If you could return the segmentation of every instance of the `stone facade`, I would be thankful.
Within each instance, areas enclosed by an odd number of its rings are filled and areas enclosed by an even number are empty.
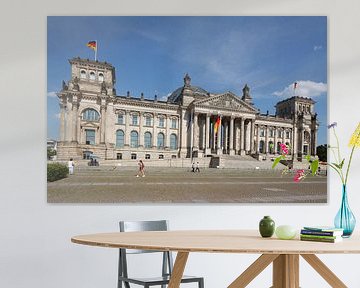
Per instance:
[[[138,98],[128,93],[121,96],[116,95],[115,84],[115,68],[109,63],[74,58],[69,61],[71,66],[71,80],[67,83],[63,82],[62,90],[57,94],[60,102],[60,137],[58,145],[58,160],[77,159],[84,159],[94,154],[102,160],[125,159],[161,159],[202,157],[227,154],[232,155],[274,155],[280,152],[279,143],[288,144],[293,159],[302,159],[303,154],[315,155],[316,149],[318,125],[317,116],[314,112],[314,101],[308,98],[296,96],[277,103],[275,115],[261,114],[252,102],[249,86],[244,86],[242,98],[230,92],[212,94],[199,87],[191,85],[191,77],[186,74],[184,78],[184,85],[173,92],[166,101],[158,100],[156,94],[153,100],[146,99],[142,93]],[[215,123],[220,117],[221,123],[215,134]]]

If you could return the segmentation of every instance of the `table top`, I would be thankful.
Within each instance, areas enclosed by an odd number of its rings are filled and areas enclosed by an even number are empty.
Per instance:
[[[355,235],[340,242],[336,243],[326,243],[320,242],[300,241],[298,237],[291,240],[284,240],[278,239],[274,236],[271,238],[262,238],[257,230],[192,230],[180,231],[132,232],[100,233],[96,234],[73,236],[71,241],[75,243],[93,246],[132,249],[171,251],[196,252],[231,253],[268,254],[325,254],[360,253],[360,235]]]

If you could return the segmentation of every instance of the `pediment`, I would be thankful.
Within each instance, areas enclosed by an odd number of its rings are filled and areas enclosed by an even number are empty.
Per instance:
[[[230,92],[227,92],[227,93],[216,95],[209,98],[198,101],[197,100],[194,104],[195,106],[199,106],[220,109],[238,111],[244,112],[248,112],[252,113],[257,112],[257,109],[252,106],[244,101],[242,100],[234,94]]]

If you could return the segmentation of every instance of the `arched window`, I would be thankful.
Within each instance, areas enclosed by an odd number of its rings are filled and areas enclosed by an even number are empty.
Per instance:
[[[178,119],[175,118],[171,119],[171,127],[172,129],[176,129],[177,127],[177,120]]]
[[[151,148],[152,146],[152,134],[149,132],[145,132],[144,137],[144,147],[147,148]]]
[[[130,135],[131,139],[130,142],[130,146],[133,148],[137,148],[138,146],[138,132],[134,131],[132,131]]]
[[[161,116],[158,118],[159,124],[158,126],[162,128],[166,127],[165,126],[165,118],[162,116]]]
[[[165,138],[163,133],[158,133],[157,140],[157,148],[159,149],[163,149],[164,147],[164,138]]]
[[[104,80],[104,74],[103,73],[99,73],[98,76],[98,78],[99,82],[103,82]]]
[[[82,79],[86,79],[86,71],[85,70],[81,70],[80,73],[80,78]]]
[[[90,75],[90,78],[89,76],[90,80],[95,80],[95,72],[91,71],[89,75]]]
[[[82,119],[86,121],[99,121],[100,116],[98,112],[94,109],[89,108],[89,109],[84,110],[82,114]]]
[[[118,119],[117,123],[122,125],[125,124],[124,117],[125,119],[124,114],[118,114]]]
[[[150,115],[146,115],[145,118],[145,126],[152,126],[152,117]]]
[[[116,133],[116,147],[124,147],[124,132],[121,130],[117,130]]]
[[[174,150],[178,148],[177,145],[178,147],[177,142],[177,135],[175,134],[171,134],[170,137],[170,149]]]
[[[139,125],[139,120],[138,122],[139,119],[138,114],[132,114],[132,123],[130,124],[137,126],[135,125]]]

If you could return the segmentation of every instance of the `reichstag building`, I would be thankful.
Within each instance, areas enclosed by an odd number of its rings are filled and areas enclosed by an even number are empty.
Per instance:
[[[309,98],[294,96],[277,103],[275,115],[261,114],[252,101],[249,88],[246,84],[240,97],[230,92],[214,94],[192,84],[190,76],[186,74],[183,80],[183,85],[177,89],[164,101],[160,101],[156,96],[151,100],[145,98],[143,94],[134,97],[129,91],[126,95],[116,95],[115,84],[115,69],[110,63],[74,58],[69,60],[71,67],[71,79],[67,82],[63,81],[62,90],[57,93],[60,104],[60,137],[58,145],[58,160],[79,159],[87,159],[94,154],[102,160],[127,159],[162,159],[204,157],[219,155],[251,155],[255,157],[279,154],[281,142],[288,145],[293,159],[302,159],[303,155],[316,153],[318,126],[317,115],[314,111],[315,102]],[[222,123],[215,129],[216,121]]]

